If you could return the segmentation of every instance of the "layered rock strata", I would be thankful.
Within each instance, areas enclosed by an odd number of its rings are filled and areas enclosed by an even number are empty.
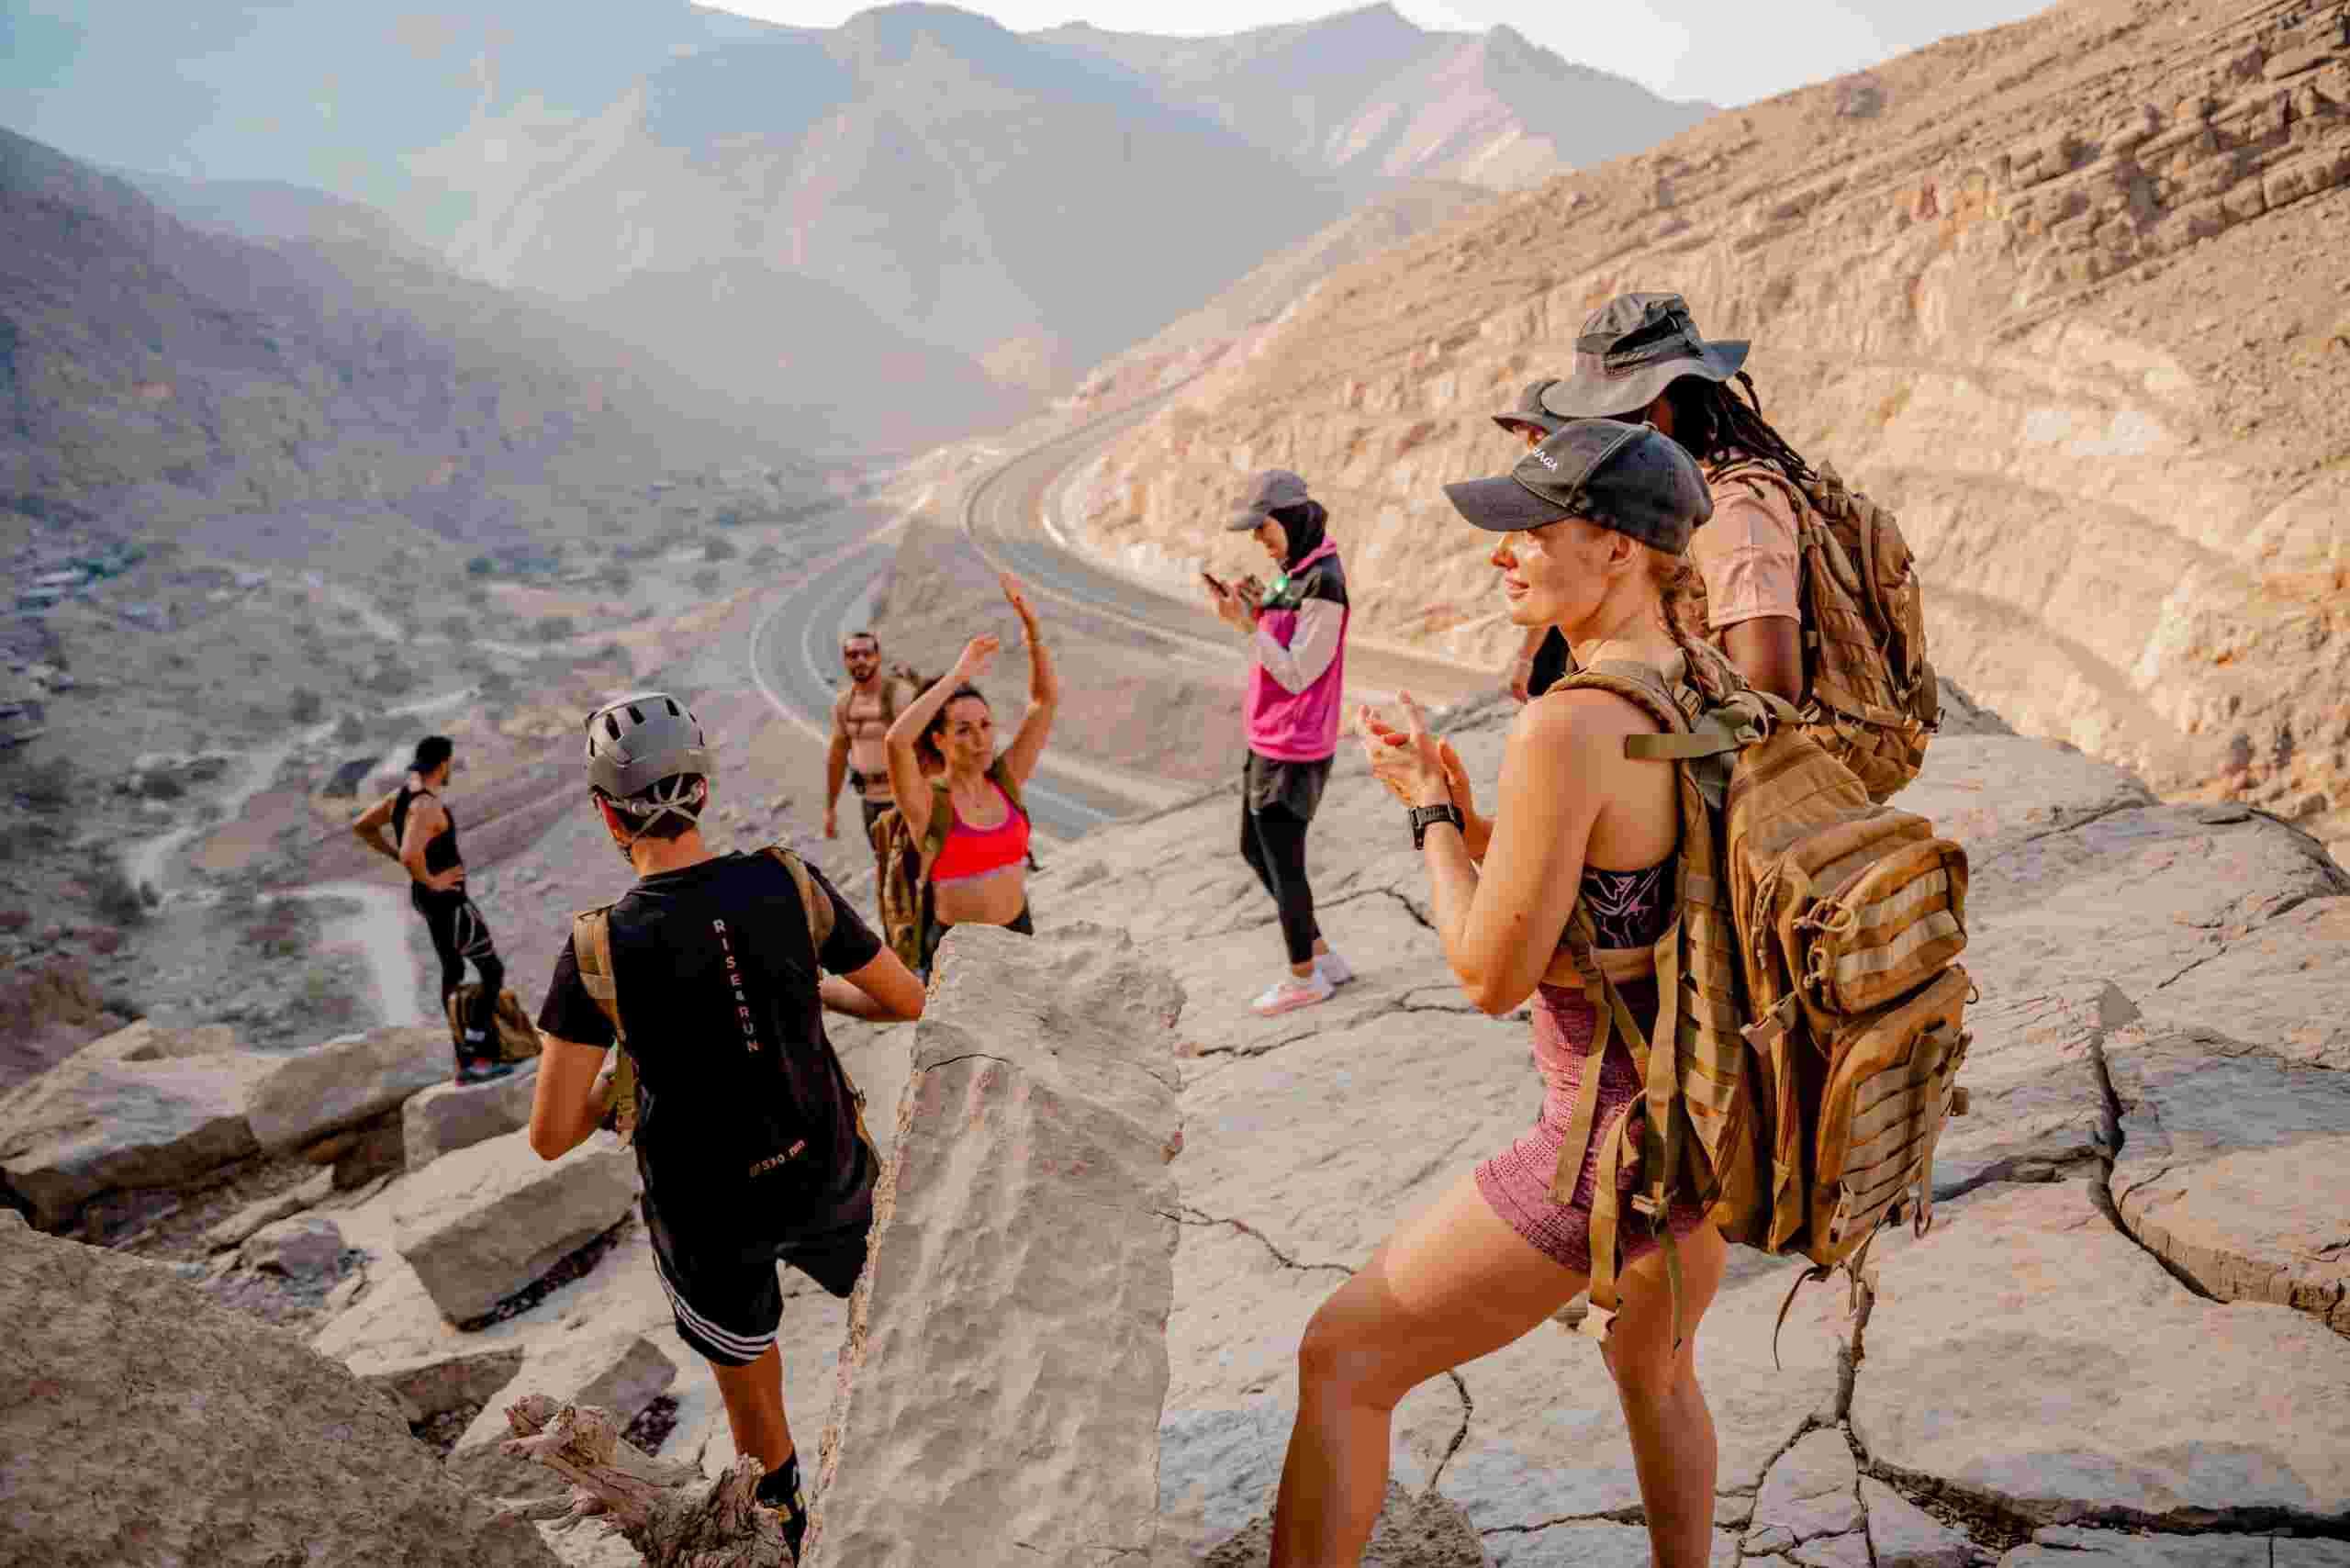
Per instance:
[[[2350,24],[2343,6],[2073,0],[2015,27],[1952,39],[1871,71],[1872,110],[1855,115],[1848,79],[1720,115],[1649,153],[1558,179],[1332,276],[1264,327],[1232,341],[1211,371],[1085,476],[1070,510],[1096,551],[1187,596],[1241,474],[1273,464],[1303,473],[1332,510],[1360,629],[1494,663],[1510,641],[1477,540],[1453,520],[1441,483],[1499,471],[1515,454],[1484,419],[1536,376],[1565,374],[1586,312],[1626,289],[1681,290],[1713,336],[1749,339],[1766,414],[1797,443],[1897,509],[1919,560],[1936,660],[2028,733],[2057,736],[2141,770],[2165,793],[2200,790],[2259,802],[2350,840],[2350,630],[2342,576],[2350,553],[2350,423],[2335,390],[2350,361],[2350,306],[2337,269],[2309,264],[2350,241]],[[1099,389],[1124,398],[1153,370],[1140,364]]]

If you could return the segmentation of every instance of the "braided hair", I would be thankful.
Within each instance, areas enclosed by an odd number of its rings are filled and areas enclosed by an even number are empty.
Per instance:
[[[1742,370],[1735,375],[1744,393],[1698,375],[1683,375],[1670,384],[1664,396],[1672,411],[1674,438],[1703,464],[1710,465],[1741,457],[1768,461],[1798,484],[1816,483],[1819,476],[1762,415],[1760,398],[1750,375]]]

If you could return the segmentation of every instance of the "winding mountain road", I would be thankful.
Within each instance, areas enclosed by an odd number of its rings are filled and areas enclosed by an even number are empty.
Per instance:
[[[961,527],[977,552],[995,569],[1015,572],[1036,596],[1138,635],[1159,656],[1229,666],[1241,654],[1235,634],[1204,609],[1110,569],[1063,544],[1050,518],[1060,484],[1080,465],[1183,390],[1180,384],[1102,415],[1004,460],[965,487],[959,505]],[[839,666],[837,650],[844,634],[867,622],[890,569],[898,535],[928,495],[907,513],[876,530],[853,536],[800,569],[797,583],[771,605],[754,629],[747,655],[755,684],[780,713],[821,739],[828,737]],[[1056,838],[1072,838],[1117,817],[1169,804],[1188,792],[1164,783],[1048,751],[1026,790],[1036,825]],[[1404,688],[1437,704],[1492,690],[1494,674],[1355,638],[1347,653],[1350,695],[1373,701]]]

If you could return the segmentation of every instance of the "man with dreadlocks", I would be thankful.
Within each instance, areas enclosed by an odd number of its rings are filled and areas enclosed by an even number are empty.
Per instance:
[[[712,756],[695,714],[666,692],[641,692],[600,706],[586,718],[586,767],[597,818],[637,878],[617,903],[574,917],[539,1018],[544,1046],[527,1137],[533,1150],[552,1161],[588,1138],[606,1109],[599,1078],[608,1047],[619,1044],[635,1072],[634,1140],[654,1266],[684,1340],[711,1364],[738,1450],[767,1467],[755,1498],[777,1513],[796,1557],[808,1518],[785,1401],[777,1337],[782,1305],[776,1265],[789,1262],[836,1297],[848,1296],[865,1264],[878,1159],[867,1136],[858,1098],[823,1031],[822,1009],[876,1022],[912,1020],[923,1013],[923,988],[820,873],[786,849],[714,854],[698,828],[711,789]]]
[[[1763,418],[1752,380],[1741,368],[1751,347],[1748,342],[1704,340],[1683,297],[1673,293],[1633,293],[1614,297],[1588,319],[1577,339],[1574,374],[1528,389],[1542,409],[1560,420],[1598,417],[1649,423],[1695,456],[1713,492],[1714,516],[1687,547],[1706,583],[1707,632],[1754,687],[1801,705],[1807,696],[1802,651],[1801,563],[1796,520],[1786,487],[1753,475],[1762,466],[1799,486],[1818,478],[1807,462]],[[1523,410],[1508,417],[1532,423]]]

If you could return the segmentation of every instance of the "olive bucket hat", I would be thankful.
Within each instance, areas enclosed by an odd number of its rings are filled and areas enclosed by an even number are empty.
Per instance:
[[[1552,414],[1568,419],[1620,417],[1642,410],[1681,375],[1698,375],[1716,382],[1729,381],[1743,365],[1751,346],[1747,341],[1709,342],[1702,337],[1683,297],[1668,293],[1632,293],[1611,299],[1586,320],[1577,340],[1574,373],[1542,386],[1539,402]]]
[[[1571,420],[1526,454],[1506,476],[1446,485],[1446,495],[1466,521],[1494,533],[1525,531],[1579,517],[1673,554],[1684,551],[1695,528],[1713,514],[1709,490],[1695,461],[1681,445],[1648,425],[1596,419]]]

